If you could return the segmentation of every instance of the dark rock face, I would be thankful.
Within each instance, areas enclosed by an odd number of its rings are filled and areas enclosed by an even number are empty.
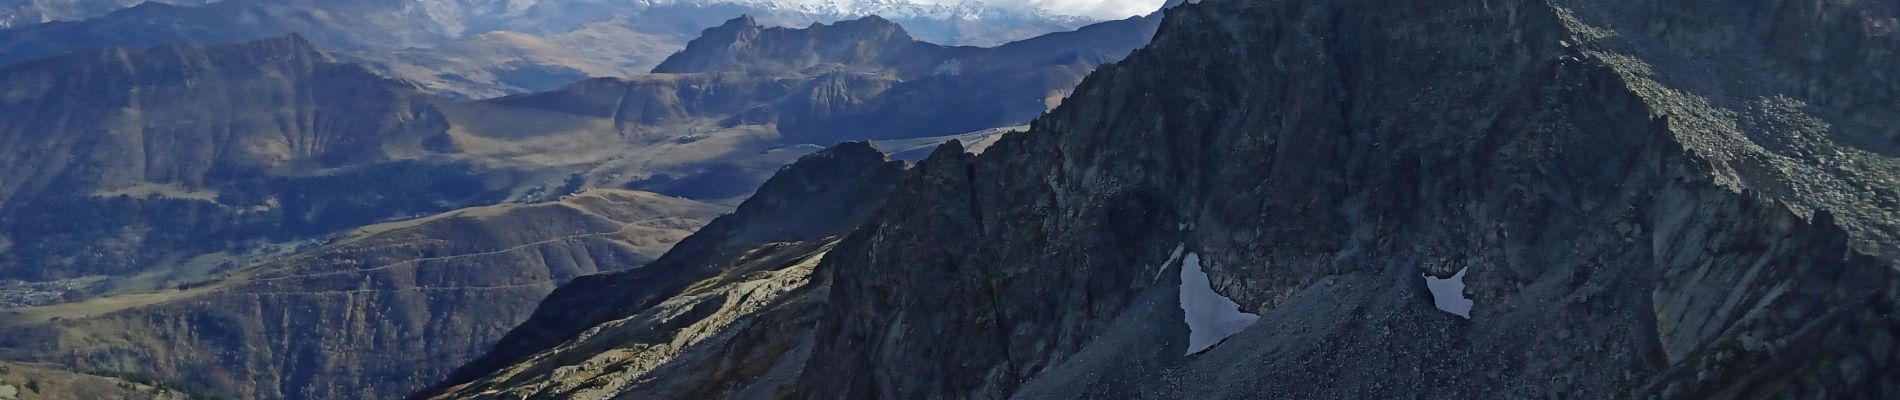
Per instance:
[[[726,327],[701,329],[696,333],[681,333],[686,326],[709,316],[694,310],[720,302],[675,304],[668,302],[695,296],[743,296],[738,290],[728,294],[726,286],[759,280],[758,275],[808,274],[818,257],[841,235],[864,222],[905,174],[906,163],[891,160],[867,143],[845,143],[811,155],[780,171],[734,213],[719,218],[646,267],[620,273],[584,277],[555,291],[528,321],[502,339],[488,354],[456,371],[440,388],[423,393],[451,397],[475,396],[487,390],[569,377],[551,375],[560,367],[587,360],[594,353],[564,349],[553,355],[538,355],[583,335],[584,331],[612,321],[635,318],[624,330],[636,334],[592,338],[598,342],[583,349],[639,343],[672,343],[674,335],[716,335]],[[810,292],[807,279],[797,278],[779,285],[790,285],[788,299],[806,298]],[[575,387],[537,387],[527,393],[554,398],[574,395]],[[724,314],[760,314],[809,323],[805,313],[781,315],[748,309],[744,312],[729,310]],[[651,369],[673,357],[669,352],[635,360],[646,364],[634,368]],[[587,389],[620,390],[604,380],[597,382],[581,380]],[[779,329],[782,324],[754,324],[761,329]],[[526,372],[509,370],[519,365],[533,364]],[[766,309],[783,309],[785,304],[773,301]]]
[[[829,249],[812,277],[825,285],[818,318],[780,326],[778,337],[810,335],[790,345],[802,365],[696,397],[771,395],[800,398],[1890,398],[1900,393],[1900,279],[1896,270],[1892,192],[1900,165],[1880,143],[1890,132],[1895,10],[1886,2],[1649,3],[1566,1],[1209,1],[1172,9],[1152,45],[1093,74],[1061,108],[976,155],[946,144],[912,170],[871,220]],[[1244,330],[1191,355],[1180,275],[1189,259],[1207,275],[1210,288],[1260,317]],[[497,397],[531,397],[583,382],[665,394],[694,383],[590,381],[590,376],[507,375],[484,388]],[[734,361],[785,360],[716,345],[673,358],[676,370],[717,371]],[[1436,309],[1426,277],[1459,279],[1458,295],[1474,302],[1468,318]],[[550,354],[570,365],[611,348],[583,338]],[[628,320],[587,337],[623,335]],[[510,371],[549,367],[530,361]],[[763,325],[772,315],[743,317]]]
[[[1884,206],[1896,163],[1879,148],[1849,144],[1875,137],[1892,64],[1880,64],[1895,42],[1892,13],[1884,3],[1763,4],[1799,12],[1743,14],[1711,4],[1601,4],[1593,2],[1501,2],[1212,1],[1172,11],[1152,46],[1091,76],[1059,110],[975,157],[947,148],[921,164],[874,220],[836,247],[818,269],[834,280],[809,363],[795,390],[811,398],[1153,397],[1446,398],[1547,396],[1700,398],[1763,394],[1880,398],[1895,394],[1896,294],[1892,207]],[[1172,291],[1170,249],[1178,245],[1198,255],[1215,288],[1263,319],[1205,353],[1180,357],[1182,327],[1151,307],[1150,293]],[[1476,306],[1468,320],[1434,310],[1419,274],[1450,277],[1461,270]],[[1842,39],[1794,44],[1774,40],[1792,32]],[[1873,83],[1874,89],[1806,90],[1829,82]],[[1820,66],[1796,55],[1855,61]]]

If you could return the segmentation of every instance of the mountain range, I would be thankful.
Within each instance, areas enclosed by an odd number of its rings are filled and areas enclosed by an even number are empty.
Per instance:
[[[976,154],[951,141],[920,162],[886,196],[862,203],[869,220],[813,244],[778,247],[757,265],[703,256],[695,264],[756,278],[745,282],[696,272],[694,285],[655,285],[649,274],[565,286],[491,352],[421,398],[448,398],[1886,398],[1900,392],[1900,277],[1894,256],[1890,117],[1895,106],[1893,4],[1885,2],[1767,2],[1745,11],[1725,2],[1650,3],[1583,1],[1428,2],[1208,0],[1171,9],[1151,45],[1090,75],[1060,107]],[[583,299],[651,298],[634,304]]]
[[[0,20],[30,20],[36,9],[56,16],[57,22],[17,25],[0,31],[0,64],[94,47],[145,47],[177,42],[236,43],[297,33],[343,58],[366,65],[384,76],[417,83],[429,92],[464,98],[483,98],[548,90],[585,77],[623,77],[645,73],[667,54],[679,50],[703,28],[744,13],[776,26],[803,26],[885,14],[934,42],[988,46],[1076,28],[1096,21],[1086,18],[982,6],[975,3],[944,5],[884,1],[797,7],[762,1],[662,1],[640,0],[586,1],[231,0],[212,2],[146,2],[120,9],[116,1],[58,0],[32,2],[16,7],[25,11],[0,16]],[[93,13],[58,12],[68,10],[97,10]]]
[[[755,17],[739,17],[707,30],[656,74],[584,80],[553,91],[477,101],[440,97],[334,55],[303,34],[232,44],[189,44],[84,50],[0,66],[0,87],[11,88],[0,110],[0,159],[19,172],[0,180],[1,276],[19,281],[0,284],[10,309],[0,311],[0,358],[61,366],[92,375],[142,377],[200,393],[247,398],[390,398],[421,389],[482,352],[534,312],[534,305],[556,286],[592,273],[638,270],[722,212],[730,211],[783,166],[836,141],[890,138],[916,148],[957,137],[993,136],[1045,112],[1098,64],[1114,61],[1148,40],[1160,18],[1131,18],[990,48],[941,46],[917,41],[893,21],[872,17],[797,29],[762,26]],[[846,121],[884,121],[860,129],[820,131]],[[943,105],[878,116],[902,103]],[[1020,84],[983,87],[996,79]]]
[[[1,398],[77,394],[139,398],[702,399],[1654,398],[1658,399],[1893,398],[1900,395],[1900,112],[1900,6],[1888,1],[1376,0],[1173,1],[1159,14],[1104,22],[987,47],[934,44],[905,18],[1059,20],[1024,10],[879,1],[733,2],[340,1],[233,0],[196,6],[147,5],[0,30],[0,167],[0,219],[0,278]],[[783,21],[878,7],[886,15],[787,25]],[[650,62],[643,72],[606,76],[542,66],[613,67]],[[538,60],[507,67],[481,59],[522,53]],[[591,55],[565,46],[622,46]]]

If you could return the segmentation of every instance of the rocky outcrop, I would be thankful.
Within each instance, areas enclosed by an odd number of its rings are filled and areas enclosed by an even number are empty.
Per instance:
[[[812,343],[780,340],[808,360],[762,386],[737,384],[728,392],[681,392],[737,360],[779,360],[723,345],[699,349],[664,368],[703,373],[665,382],[608,378],[594,382],[648,395],[822,398],[1884,398],[1900,394],[1900,288],[1892,195],[1900,165],[1882,143],[1891,114],[1895,8],[1887,2],[1641,3],[1556,0],[1387,2],[1208,0],[1171,10],[1152,45],[1091,75],[1060,108],[975,155],[948,144],[915,167],[870,221],[827,250],[810,278],[827,290],[812,323],[790,316],[777,337],[810,335]],[[1210,291],[1258,319],[1231,336],[1191,340],[1187,290]],[[467,397],[523,398],[580,387],[574,375],[514,373]],[[537,359],[619,360],[610,348],[582,339],[559,348],[580,352]],[[600,325],[582,338],[620,337],[637,319]],[[1470,309],[1447,310],[1435,296],[1469,299]],[[501,371],[533,371],[560,364],[524,363]]]
[[[905,173],[906,162],[893,161],[867,143],[845,143],[807,157],[779,172],[733,214],[721,217],[647,267],[626,272],[586,277],[560,288],[544,302],[531,319],[512,332],[484,357],[459,369],[444,385],[423,394],[436,397],[603,398],[641,393],[673,397],[717,394],[753,383],[765,375],[782,376],[803,360],[799,342],[808,344],[810,338],[773,331],[809,323],[824,283],[812,279],[812,269],[836,240],[868,218]],[[708,348],[729,349],[735,359],[707,360]]]
[[[369,226],[318,249],[212,281],[156,292],[5,312],[7,339],[0,339],[0,356],[68,365],[80,370],[135,374],[242,398],[393,398],[442,379],[450,369],[474,358],[533,312],[535,304],[558,285],[584,275],[629,269],[647,264],[726,208],[641,192],[593,191],[550,203],[473,208],[419,220]]]

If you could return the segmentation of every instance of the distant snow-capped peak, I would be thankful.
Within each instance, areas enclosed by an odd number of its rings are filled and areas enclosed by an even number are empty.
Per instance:
[[[734,4],[760,8],[793,11],[810,14],[849,17],[876,15],[897,19],[969,20],[1014,19],[1093,21],[1090,17],[1058,14],[1027,5],[1018,7],[1000,6],[974,0],[644,0],[650,5],[697,4],[701,5]]]

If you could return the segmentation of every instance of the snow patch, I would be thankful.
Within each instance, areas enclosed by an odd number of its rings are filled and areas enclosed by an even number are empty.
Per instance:
[[[1188,253],[1182,261],[1181,275],[1180,300],[1186,323],[1190,330],[1187,354],[1199,353],[1250,326],[1259,319],[1258,315],[1242,312],[1236,302],[1214,290],[1207,274],[1203,271],[1197,254]]]
[[[1150,281],[1158,281],[1165,272],[1168,267],[1172,265],[1182,257],[1185,247],[1184,245],[1177,245],[1177,246],[1166,261],[1158,266],[1155,276]]]
[[[1434,303],[1438,309],[1468,319],[1470,311],[1474,305],[1474,301],[1464,296],[1466,268],[1459,270],[1453,277],[1446,279],[1440,279],[1428,274],[1423,275],[1427,286],[1433,296]]]

